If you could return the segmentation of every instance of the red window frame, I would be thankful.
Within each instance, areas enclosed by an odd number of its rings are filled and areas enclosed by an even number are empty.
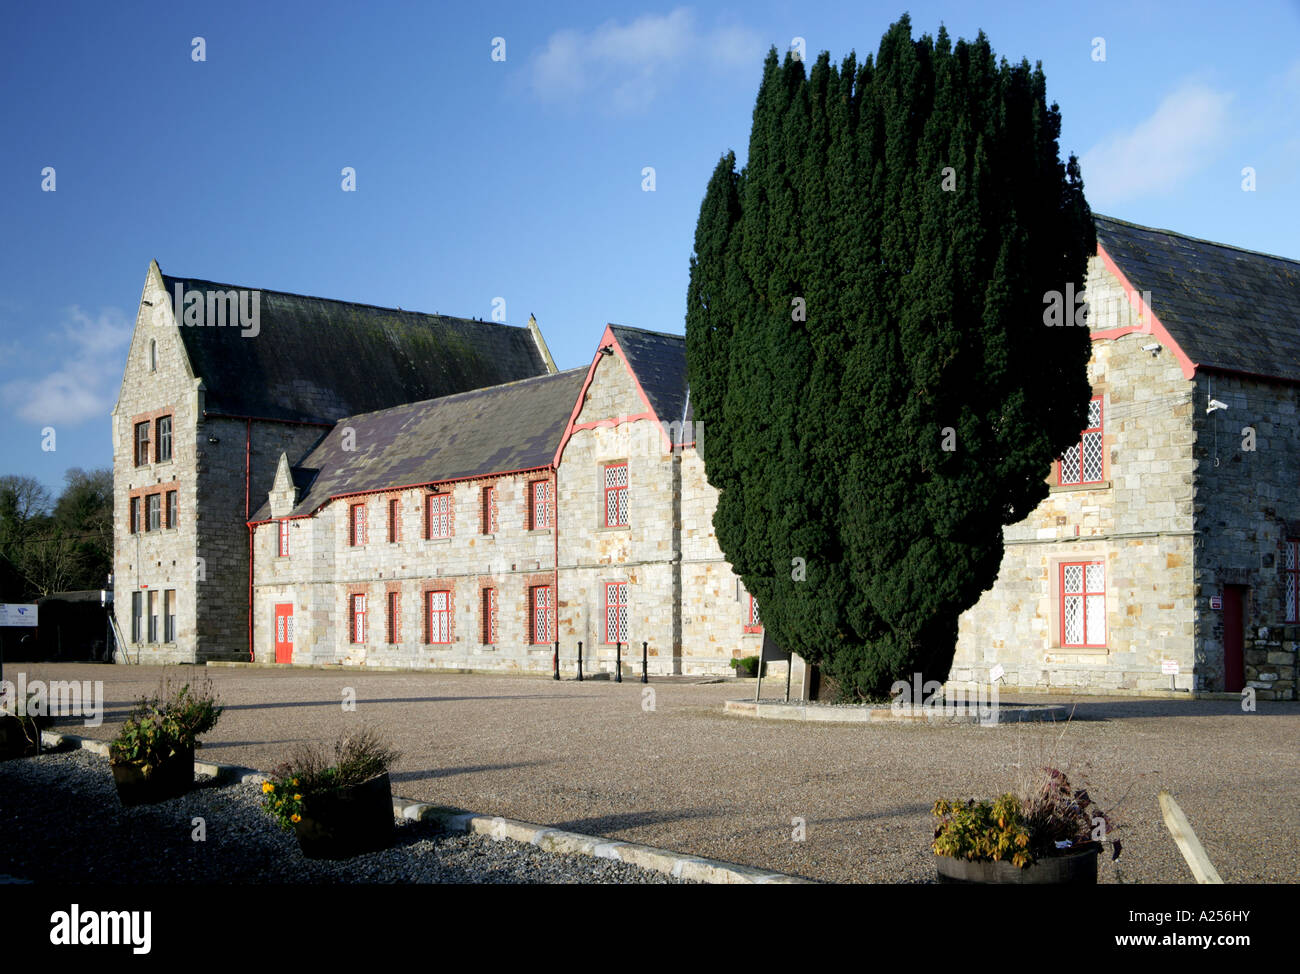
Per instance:
[[[530,509],[529,514],[529,530],[535,530],[553,527],[553,503],[554,493],[553,486],[550,480],[543,479],[530,482],[529,490]]]
[[[387,592],[386,605],[386,636],[388,644],[396,644],[401,642],[400,592]]]
[[[401,526],[400,515],[400,502],[398,498],[390,498],[387,505],[388,523],[388,541],[391,543],[400,541]]]
[[[359,546],[367,543],[367,519],[365,502],[350,504],[349,515],[349,546]]]
[[[281,518],[278,523],[278,532],[277,557],[287,557],[289,554],[289,523],[287,518]]]
[[[1059,587],[1060,645],[1064,647],[1099,648],[1106,646],[1107,633],[1106,606],[1106,566],[1103,560],[1065,562],[1060,564],[1058,580]],[[1081,598],[1083,642],[1068,642],[1066,631],[1066,602],[1067,598]],[[1102,598],[1101,621],[1101,634],[1089,632],[1088,623],[1087,603],[1089,598],[1098,596]],[[1071,567],[1079,567],[1081,571],[1080,589],[1076,591],[1066,591],[1066,570]],[[1102,570],[1102,581],[1100,589],[1093,590],[1088,588],[1088,566],[1100,566]],[[1099,640],[1090,642],[1090,637],[1099,636]]]
[[[629,617],[628,598],[629,594],[627,582],[606,582],[605,587],[605,645],[613,645],[617,642],[627,644],[628,640]],[[620,609],[622,614],[621,620],[619,616]]]
[[[482,487],[480,494],[480,534],[485,535],[492,535],[496,533],[497,527],[497,514],[496,491],[495,485]]]
[[[1097,402],[1098,424],[1081,430],[1079,442],[1057,461],[1057,486],[1074,486],[1104,482],[1106,462],[1104,443],[1104,396],[1093,396],[1088,403]],[[1084,445],[1089,435],[1097,437],[1100,441],[1100,469],[1097,478],[1092,480],[1085,479],[1084,463],[1085,451]],[[1078,479],[1067,479],[1067,459],[1072,452],[1075,456],[1069,459],[1070,467],[1069,477]]]
[[[1300,538],[1288,538],[1285,543],[1284,568],[1284,616],[1287,623],[1300,622]]]
[[[606,527],[627,526],[630,520],[628,489],[630,480],[627,461],[606,464],[604,468],[604,514]],[[623,470],[622,483],[611,483],[611,471]],[[611,507],[615,520],[611,520]],[[619,500],[623,501],[620,510]]]
[[[497,613],[497,590],[493,587],[483,587],[481,591],[481,631],[480,636],[482,645],[495,645],[498,640]]]
[[[748,598],[744,629],[745,633],[761,633],[764,631],[759,612],[757,603],[751,593]]]
[[[426,499],[425,538],[430,539],[447,538],[452,536],[454,524],[453,520],[452,497],[450,493],[429,494]]]
[[[530,617],[529,635],[530,645],[550,645],[553,641],[552,589],[548,584],[530,587],[529,594]]]
[[[425,643],[432,645],[445,645],[453,643],[453,593],[449,590],[428,590],[425,595],[426,606],[425,619]],[[445,600],[437,598],[444,595]]]
[[[360,644],[365,642],[366,630],[366,595],[362,593],[349,593],[349,606],[351,643]]]
[[[146,421],[134,424],[134,465],[138,467],[148,465],[149,461],[150,422]]]

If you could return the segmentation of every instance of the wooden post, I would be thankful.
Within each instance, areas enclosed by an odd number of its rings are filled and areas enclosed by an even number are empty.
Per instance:
[[[1211,884],[1222,885],[1223,881],[1215,869],[1189,824],[1184,813],[1168,791],[1161,791],[1158,796],[1165,823],[1173,838],[1199,884]]]

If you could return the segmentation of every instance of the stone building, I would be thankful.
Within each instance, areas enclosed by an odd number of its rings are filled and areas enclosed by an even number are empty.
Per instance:
[[[1004,686],[1102,692],[1170,689],[1235,692],[1249,686],[1262,698],[1295,699],[1300,615],[1300,263],[1098,216],[1098,253],[1090,261],[1085,293],[1092,341],[1090,426],[1049,474],[1050,494],[1026,519],[1004,530],[1006,549],[997,582],[961,619],[951,683],[968,689],[989,681],[994,666],[1002,666]]]
[[[581,641],[587,673],[639,662],[644,641],[651,673],[727,674],[730,660],[760,652],[762,619],[717,546],[712,524],[717,494],[706,481],[690,402],[683,337],[610,324],[587,367],[557,372],[535,323],[525,329],[261,291],[261,322],[239,318],[240,328],[198,324],[185,294],[205,309],[230,287],[166,278],[151,265],[114,421],[117,613],[128,653],[145,661],[226,659],[417,668],[550,670],[555,642],[570,673]],[[1294,697],[1300,620],[1300,438],[1300,263],[1097,217],[1098,253],[1090,262],[1085,295],[1092,338],[1090,427],[1049,472],[1050,496],[1024,520],[1005,529],[1006,552],[997,582],[962,618],[950,684],[973,689],[1000,667],[1003,686],[1104,692],[1255,687],[1261,697]]]

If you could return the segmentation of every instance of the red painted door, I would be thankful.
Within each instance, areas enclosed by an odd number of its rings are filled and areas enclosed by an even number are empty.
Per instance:
[[[293,641],[293,603],[275,604],[275,663],[292,663]]]
[[[1228,692],[1240,692],[1244,687],[1243,622],[1243,608],[1246,590],[1244,586],[1225,586],[1223,601],[1224,690]]]

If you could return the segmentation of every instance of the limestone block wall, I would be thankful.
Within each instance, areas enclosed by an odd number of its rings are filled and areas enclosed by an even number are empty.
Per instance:
[[[1160,672],[1163,658],[1179,661],[1178,686],[1190,689],[1197,679],[1193,554],[1194,388],[1168,349],[1153,353],[1141,350],[1154,342],[1150,334],[1131,333],[1116,339],[1095,339],[1089,369],[1094,395],[1102,396],[1103,470],[1101,483],[1059,487],[1055,463],[1049,479],[1051,493],[1027,518],[1003,530],[1006,550],[996,583],[960,620],[956,655],[948,681],[965,689],[987,681],[990,668],[1003,665],[1005,686],[1039,689],[1067,688],[1082,692],[1169,688],[1170,678]],[[1064,649],[1061,637],[1060,565],[1074,560],[1105,562],[1106,646]],[[1137,323],[1118,282],[1093,259],[1088,280],[1090,310],[1096,301],[1095,329],[1107,329]]]
[[[1247,586],[1243,607],[1246,683],[1263,699],[1296,699],[1298,625],[1284,620],[1284,541],[1300,537],[1300,425],[1300,388],[1280,382],[1202,372],[1196,377],[1194,506],[1197,528],[1195,582],[1198,669],[1204,674],[1203,689],[1224,689],[1224,612],[1211,608],[1210,599],[1229,585]],[[1210,398],[1226,404],[1227,409],[1206,413]]]

